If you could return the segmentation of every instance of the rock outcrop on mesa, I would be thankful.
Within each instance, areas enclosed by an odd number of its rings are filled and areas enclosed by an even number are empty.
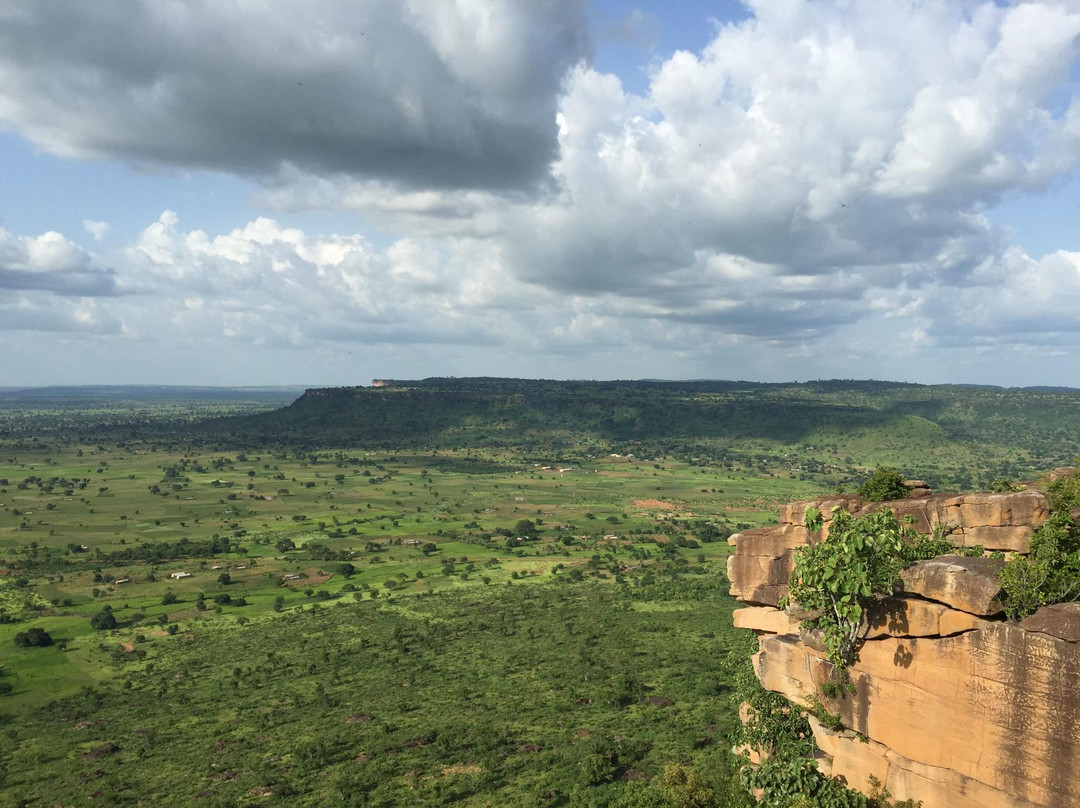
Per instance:
[[[910,514],[914,528],[928,534],[938,525],[950,527],[953,543],[1026,553],[1032,532],[1049,517],[1049,500],[1037,489],[1005,494],[934,495],[921,488],[912,497],[887,503],[866,503],[853,495],[785,506],[780,525],[737,534],[729,540],[736,548],[728,563],[733,595],[749,606],[735,612],[735,625],[755,630],[760,640],[753,666],[763,686],[806,708],[821,702],[844,726],[838,731],[811,719],[823,771],[864,792],[872,775],[898,799],[922,800],[924,808],[1062,808],[1080,805],[1080,603],[1045,607],[1018,624],[1005,622],[997,573],[1003,561],[949,555],[913,564],[902,572],[902,591],[878,604],[866,620],[866,637],[857,662],[848,672],[855,691],[835,699],[825,699],[820,690],[833,671],[814,632],[802,629],[794,611],[776,608],[786,594],[796,548],[810,537],[801,524],[806,505],[814,505],[829,521],[834,505],[859,516],[886,505],[902,519]]]

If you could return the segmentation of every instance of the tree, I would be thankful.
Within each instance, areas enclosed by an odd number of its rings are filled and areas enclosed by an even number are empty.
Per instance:
[[[355,574],[356,569],[354,565],[347,562],[340,565],[338,569],[340,574],[346,578],[348,578]]]
[[[44,630],[38,627],[34,627],[25,632],[19,632],[14,639],[14,644],[19,647],[45,647],[53,644],[53,640],[49,634]]]
[[[520,519],[515,525],[513,529],[515,536],[530,539],[536,538],[537,530],[535,523],[531,520],[527,519]]]
[[[231,582],[231,575],[227,572],[221,572],[218,577],[218,584],[224,586],[228,586]]]
[[[1080,528],[1066,511],[1057,511],[1033,533],[1030,543],[1030,553],[1026,556],[1015,556],[1000,573],[1000,582],[1006,596],[1005,605],[1007,616],[1012,620],[1019,620],[1031,614],[1044,605],[1080,600]]]
[[[289,538],[285,537],[278,540],[275,545],[278,552],[283,553],[296,549],[295,542]]]
[[[91,617],[91,627],[97,630],[111,630],[117,628],[118,622],[112,610],[112,606],[106,605],[101,612]]]
[[[175,593],[171,592],[167,592],[162,598],[161,605],[172,605],[178,603],[178,598]]]
[[[908,494],[909,490],[904,483],[904,477],[897,470],[881,465],[874,474],[857,489],[857,493],[865,499],[876,502],[905,498]]]
[[[713,808],[717,803],[715,794],[712,788],[706,784],[701,775],[679,763],[666,765],[660,784],[660,789],[668,805],[678,808]]]
[[[823,632],[828,658],[838,670],[847,668],[856,661],[866,609],[878,598],[891,595],[900,581],[899,575],[907,532],[890,510],[883,508],[876,512],[857,518],[840,509],[834,515],[827,540],[812,540],[811,545],[795,550],[795,569],[790,580],[790,598],[809,611],[817,611],[821,614],[814,622]],[[808,508],[805,517],[806,526],[814,533],[822,528],[822,516],[818,509]]]

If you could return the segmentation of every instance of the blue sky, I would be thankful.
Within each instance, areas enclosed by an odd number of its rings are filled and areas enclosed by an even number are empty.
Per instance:
[[[1080,283],[1080,4],[1072,0],[1019,3],[837,0],[641,3],[618,0],[481,0],[246,3],[13,2],[0,11],[0,331],[0,386],[79,383],[358,384],[375,377],[502,375],[566,378],[885,378],[912,381],[1079,385]]]

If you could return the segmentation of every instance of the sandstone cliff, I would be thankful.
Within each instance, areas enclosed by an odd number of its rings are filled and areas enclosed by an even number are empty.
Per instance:
[[[1080,603],[1046,607],[1017,625],[1004,622],[996,560],[947,556],[914,564],[903,572],[902,590],[870,616],[859,662],[849,671],[856,692],[824,703],[844,724],[839,732],[812,721],[824,771],[864,791],[872,774],[898,799],[922,800],[924,808],[1066,808],[1080,806]],[[734,623],[760,635],[754,670],[764,686],[807,708],[832,670],[815,635],[777,605],[786,594],[795,548],[810,538],[801,523],[806,505],[813,504],[827,517],[835,505],[859,514],[882,506],[848,496],[786,506],[779,525],[737,534],[728,541],[736,548],[728,563],[733,595],[750,606],[735,612]],[[933,495],[923,490],[906,499],[887,503],[899,516],[912,515],[916,529],[929,533],[938,523],[950,526],[955,544],[1026,553],[1031,534],[1049,515],[1048,497],[1036,490],[1007,494]]]

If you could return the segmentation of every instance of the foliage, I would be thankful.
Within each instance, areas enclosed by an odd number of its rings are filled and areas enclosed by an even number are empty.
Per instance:
[[[908,493],[908,489],[904,484],[904,476],[894,469],[886,466],[882,466],[877,468],[873,475],[857,489],[857,493],[866,500],[879,502],[904,498]]]
[[[45,630],[38,627],[33,627],[24,632],[17,633],[14,639],[14,645],[21,647],[45,647],[53,644],[53,639]]]
[[[892,799],[892,795],[884,785],[873,774],[868,778],[869,790],[869,799],[872,808],[921,808],[923,802],[911,799],[895,802]]]
[[[980,557],[984,555],[984,548],[980,546],[962,547],[955,544],[948,538],[953,529],[943,524],[938,523],[930,536],[916,533],[912,530],[905,529],[905,540],[900,552],[900,561],[903,566],[919,560],[926,560],[945,555],[960,555],[970,557]]]
[[[91,617],[90,624],[95,630],[111,630],[117,628],[118,622],[112,610],[111,606],[106,605],[100,612]]]
[[[680,763],[673,763],[665,767],[661,780],[660,790],[667,804],[673,808],[714,808],[718,802],[713,790],[698,773]]]
[[[807,756],[813,753],[815,747],[811,728],[802,711],[780,694],[764,689],[754,672],[749,660],[749,646],[744,656],[737,661],[729,673],[734,685],[733,698],[741,708],[744,719],[735,728],[733,741],[737,747],[756,750],[765,756],[775,758],[793,758]]]
[[[723,575],[677,579],[662,576],[651,586],[590,582],[471,587],[425,596],[356,601],[263,615],[240,627],[226,618],[186,621],[175,637],[146,632],[145,660],[98,651],[98,636],[85,644],[108,667],[120,665],[120,679],[33,710],[6,714],[0,748],[7,770],[20,772],[18,780],[0,783],[0,804],[83,804],[90,779],[101,804],[173,806],[201,805],[200,792],[215,791],[207,805],[373,806],[532,805],[545,793],[544,805],[607,805],[641,791],[663,798],[662,808],[698,807],[711,790],[717,808],[749,808],[748,799],[719,774],[727,771],[733,715],[724,663],[743,651],[730,624],[716,618],[734,608]],[[670,698],[672,705],[613,708],[607,697],[632,670],[650,694]],[[88,759],[82,753],[114,743],[120,753]],[[630,770],[652,779],[650,783],[627,782]],[[664,770],[677,760],[683,766],[665,781]],[[252,790],[266,787],[273,796],[253,800]]]
[[[1050,499],[1051,510],[1057,512],[1063,512],[1080,505],[1080,474],[1069,474],[1051,481],[1047,487],[1047,493]]]
[[[811,808],[869,808],[870,804],[867,798],[859,792],[847,788],[837,781],[824,775],[812,759],[783,757],[766,759],[757,767],[744,767],[742,781],[745,788],[763,791],[763,795],[758,804],[762,808],[790,808],[796,805]]]
[[[822,611],[815,623],[823,632],[828,658],[837,669],[847,668],[857,659],[861,628],[866,609],[878,598],[892,594],[898,582],[906,531],[890,510],[883,508],[876,512],[857,518],[841,509],[834,514],[827,540],[819,540],[796,550],[795,568],[790,581],[790,598],[809,611]],[[808,521],[812,526],[817,520],[808,512]]]
[[[1019,620],[1033,613],[1041,606],[1080,599],[1080,527],[1067,511],[1057,511],[1032,534],[1029,555],[1015,557],[1008,562],[1000,574],[1000,581],[1005,594],[1006,615],[1012,620]]]

